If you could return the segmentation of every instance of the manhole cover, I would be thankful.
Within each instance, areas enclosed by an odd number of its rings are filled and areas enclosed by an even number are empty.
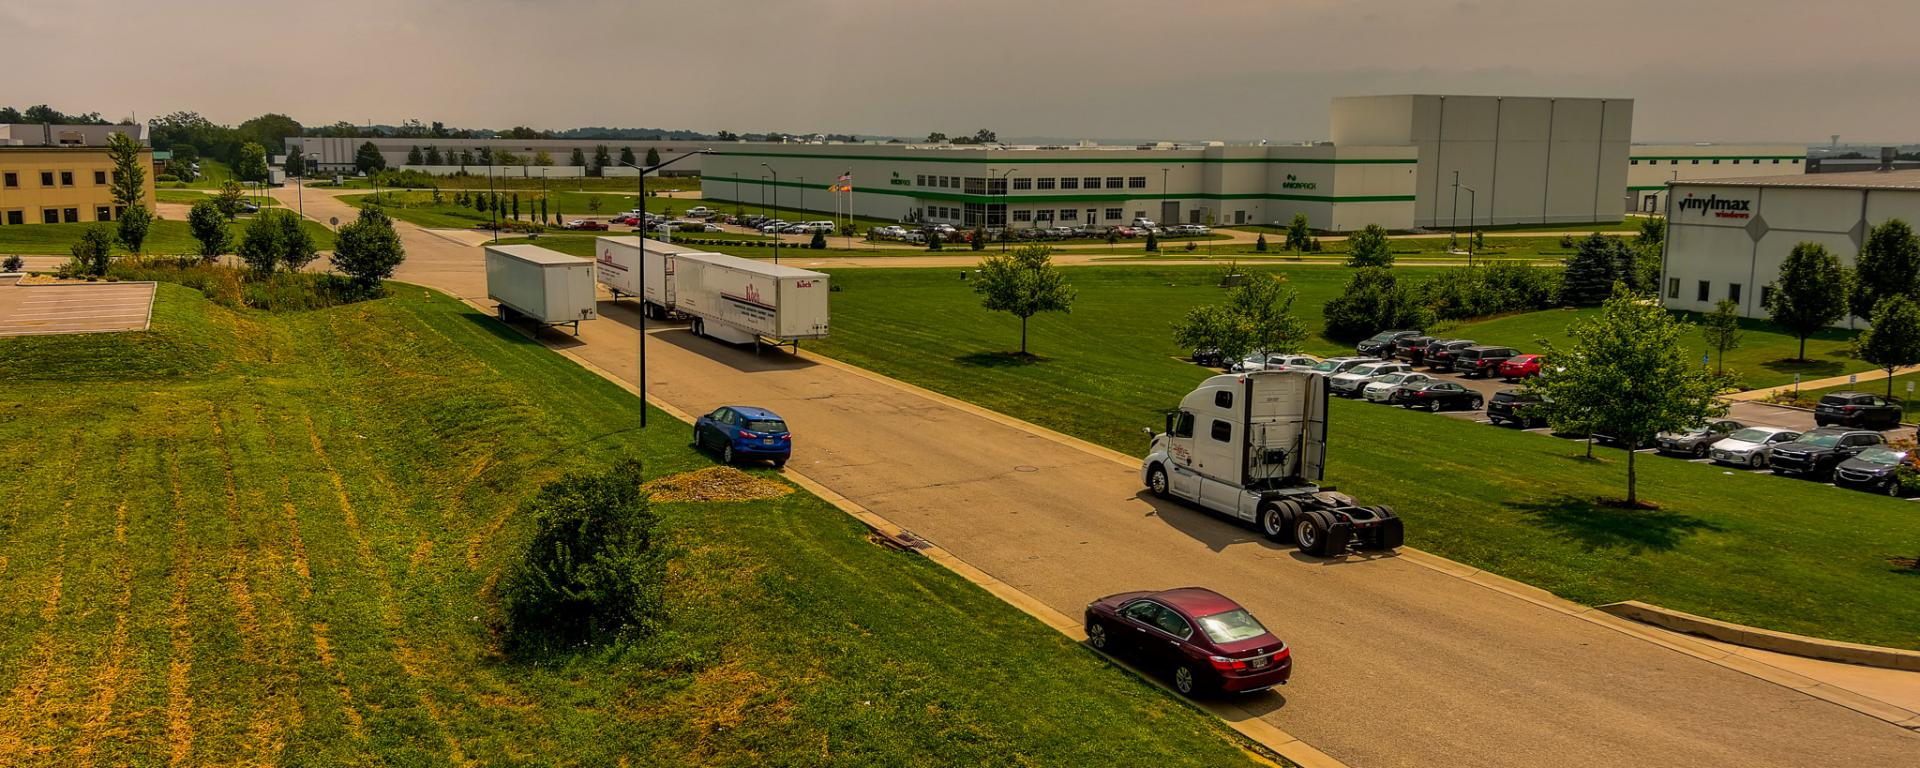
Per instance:
[[[1038,468],[1033,466],[1021,465],[1014,468],[1017,472],[1037,472]]]

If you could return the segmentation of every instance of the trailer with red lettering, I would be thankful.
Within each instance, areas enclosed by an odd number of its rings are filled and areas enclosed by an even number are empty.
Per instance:
[[[730,343],[796,344],[801,340],[827,337],[829,328],[829,274],[723,254],[702,252],[684,252],[673,254],[674,309],[690,317],[690,327],[694,333]]]

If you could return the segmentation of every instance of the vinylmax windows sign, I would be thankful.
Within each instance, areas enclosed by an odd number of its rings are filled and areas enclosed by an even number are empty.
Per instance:
[[[1718,218],[1739,219],[1751,218],[1752,200],[1723,198],[1715,194],[1702,199],[1690,194],[1675,204],[1681,213],[1696,211],[1703,217],[1710,215]]]

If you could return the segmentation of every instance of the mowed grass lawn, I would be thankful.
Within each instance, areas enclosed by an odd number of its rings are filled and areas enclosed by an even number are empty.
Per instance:
[[[448,297],[401,284],[387,300],[285,316],[225,310],[178,286],[161,284],[150,333],[0,338],[0,619],[0,761],[9,766],[275,764],[294,765],[1252,765],[1224,727],[921,557],[874,546],[852,518],[802,491],[763,502],[659,504],[664,537],[676,552],[668,592],[672,620],[662,635],[629,646],[528,663],[501,656],[487,595],[529,531],[515,508],[544,481],[638,452],[654,477],[712,464],[686,447],[688,428],[657,411],[642,433],[636,398]]]
[[[195,191],[190,189],[157,189],[156,194],[157,202],[191,205],[201,200],[210,199],[211,195],[206,192]],[[247,195],[244,199],[248,202],[265,207],[277,206],[282,205],[275,197],[256,195]]]
[[[1912,503],[1785,478],[1739,473],[1653,456],[1640,456],[1641,495],[1660,504],[1658,511],[1628,512],[1594,504],[1595,499],[1624,496],[1625,453],[1601,447],[1590,462],[1581,443],[1342,399],[1334,404],[1328,481],[1370,503],[1393,504],[1407,518],[1409,544],[1594,605],[1632,598],[1711,617],[1791,632],[1920,649],[1920,574],[1897,569],[1886,558],[1920,555],[1920,513]],[[834,270],[834,334],[812,350],[1124,452],[1137,455],[1146,446],[1140,427],[1155,427],[1207,373],[1176,358],[1186,353],[1171,342],[1169,327],[1192,304],[1221,298],[1210,267],[1075,267],[1066,273],[1079,292],[1072,314],[1048,314],[1031,321],[1031,350],[1042,360],[1024,363],[1005,354],[1018,348],[1018,322],[1007,315],[986,312],[954,270]],[[1345,269],[1302,267],[1285,271],[1301,295],[1301,314],[1317,321],[1319,304],[1340,288]],[[1310,352],[1335,352],[1330,342],[1318,341]]]
[[[53,255],[68,255],[73,244],[77,242],[86,228],[99,225],[108,227],[110,233],[116,231],[113,222],[78,222],[0,227],[0,254]],[[178,255],[197,253],[199,246],[185,220],[162,219],[154,221],[142,250],[149,254],[164,255]],[[302,225],[319,250],[331,250],[334,245],[334,233],[316,221],[303,220]],[[229,224],[231,243],[238,243],[250,219],[244,216]]]
[[[1870,370],[1875,366],[1852,355],[1851,342],[1857,332],[1844,329],[1828,329],[1807,339],[1805,362],[1795,359],[1799,352],[1798,339],[1763,320],[1743,319],[1740,346],[1726,351],[1723,363],[1727,372],[1735,376],[1741,389],[1756,389],[1793,383],[1796,372],[1806,381]],[[1574,319],[1596,315],[1597,309],[1534,312],[1463,324],[1441,332],[1443,336],[1472,339],[1481,343],[1511,346],[1526,351],[1540,351],[1542,338],[1565,347],[1571,342],[1565,331]],[[1710,367],[1720,354],[1709,345],[1700,330],[1704,317],[1697,313],[1680,313],[1682,318],[1696,325],[1694,330],[1681,337],[1688,355],[1695,361],[1708,354]]]

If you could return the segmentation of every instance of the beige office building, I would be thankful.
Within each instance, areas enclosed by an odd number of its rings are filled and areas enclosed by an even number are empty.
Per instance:
[[[132,131],[139,139],[139,126],[74,126],[9,124],[0,126],[0,226],[52,223],[102,222],[117,220],[122,207],[114,202],[110,183],[114,176],[114,165],[105,147],[107,135]],[[143,149],[140,156],[145,173],[142,203],[151,211],[155,206],[151,150]]]

